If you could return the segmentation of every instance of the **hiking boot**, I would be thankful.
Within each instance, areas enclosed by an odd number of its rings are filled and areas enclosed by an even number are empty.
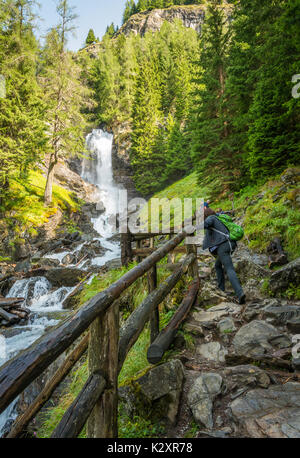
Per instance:
[[[245,304],[246,300],[246,296],[244,293],[239,299],[239,304],[241,305]]]

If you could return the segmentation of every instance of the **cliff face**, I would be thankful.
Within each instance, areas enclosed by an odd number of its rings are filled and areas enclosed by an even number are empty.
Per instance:
[[[176,19],[180,19],[185,27],[193,29],[200,33],[205,19],[206,7],[205,5],[191,5],[189,6],[174,6],[167,9],[156,9],[139,13],[134,15],[120,28],[119,32],[128,35],[132,32],[143,35],[148,31],[159,31],[164,21],[172,22]]]

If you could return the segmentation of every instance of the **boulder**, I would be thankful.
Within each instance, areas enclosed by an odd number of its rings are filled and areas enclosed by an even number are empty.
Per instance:
[[[271,386],[267,389],[257,389],[249,391],[246,395],[235,400],[229,405],[234,419],[246,432],[246,435],[255,438],[300,438],[300,383],[288,382],[286,384]]]
[[[85,275],[86,277],[86,272],[76,268],[61,267],[61,268],[57,267],[46,272],[45,276],[50,283],[54,286],[64,286],[71,287],[75,286],[82,280]]]
[[[193,320],[198,323],[203,325],[216,324],[222,318],[231,314],[239,313],[241,309],[239,305],[232,303],[227,302],[223,302],[216,306],[212,307],[205,311],[194,312],[192,315]]]
[[[223,376],[224,378],[228,379],[227,387],[231,389],[234,387],[242,388],[246,386],[253,388],[257,386],[261,388],[267,388],[271,382],[269,377],[265,371],[256,366],[250,365],[241,365],[239,366],[229,367],[223,370]]]
[[[26,260],[24,261],[22,261],[17,264],[14,270],[16,272],[29,272],[30,268],[31,270],[31,265],[30,261]]]
[[[269,281],[269,287],[272,292],[276,294],[286,291],[291,285],[299,285],[300,281],[300,257],[286,265],[272,274]]]
[[[125,404],[126,411],[132,415],[138,412],[140,415],[149,417],[149,413],[153,419],[162,420],[170,424],[175,424],[178,411],[184,376],[184,369],[180,360],[172,360],[167,363],[151,369],[139,379],[132,381],[130,385],[126,385],[118,390],[121,401]]]
[[[122,267],[122,263],[120,258],[116,258],[114,259],[109,261],[105,264],[105,268],[108,268],[106,269],[111,270],[118,269]]]
[[[193,414],[195,421],[203,425],[210,430],[214,428],[213,417],[213,403],[215,399],[222,391],[223,379],[218,373],[205,373],[198,377],[188,393],[188,404]]]
[[[197,349],[197,353],[204,358],[208,360],[213,361],[217,363],[224,363],[225,361],[225,355],[229,353],[228,352],[224,347],[223,348],[219,342],[210,342],[205,344],[201,344]]]
[[[280,325],[286,325],[289,320],[296,319],[298,318],[300,321],[300,305],[285,305],[281,306],[268,306],[263,309],[263,318],[267,318],[269,322],[273,324]]]
[[[257,280],[262,280],[270,275],[269,271],[253,261],[250,257],[242,257],[234,261],[234,266],[239,278],[242,283],[246,283],[251,279],[255,279],[257,284]]]
[[[271,351],[275,348],[278,349],[290,347],[291,341],[287,335],[281,333],[273,326],[263,321],[255,320],[245,325],[238,331],[233,340],[233,345],[235,350],[238,355],[253,356],[257,355],[262,355]]]
[[[300,168],[289,168],[283,172],[280,178],[283,183],[290,186],[291,185],[297,185],[300,181]]]
[[[214,284],[207,282],[206,281],[201,289],[199,296],[200,305],[205,306],[214,306],[224,302],[226,302],[227,298],[226,294],[219,290]]]

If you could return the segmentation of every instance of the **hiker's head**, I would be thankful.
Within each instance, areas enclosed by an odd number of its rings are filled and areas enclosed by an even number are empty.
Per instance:
[[[215,211],[208,207],[205,207],[204,210],[204,219],[207,219],[208,217],[216,214]]]

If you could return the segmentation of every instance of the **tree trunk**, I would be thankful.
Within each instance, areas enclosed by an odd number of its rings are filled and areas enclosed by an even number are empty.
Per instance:
[[[57,158],[55,154],[52,154],[50,157],[48,171],[47,176],[47,180],[44,195],[44,201],[46,207],[52,203],[53,183],[54,178],[55,166],[57,163]]]

